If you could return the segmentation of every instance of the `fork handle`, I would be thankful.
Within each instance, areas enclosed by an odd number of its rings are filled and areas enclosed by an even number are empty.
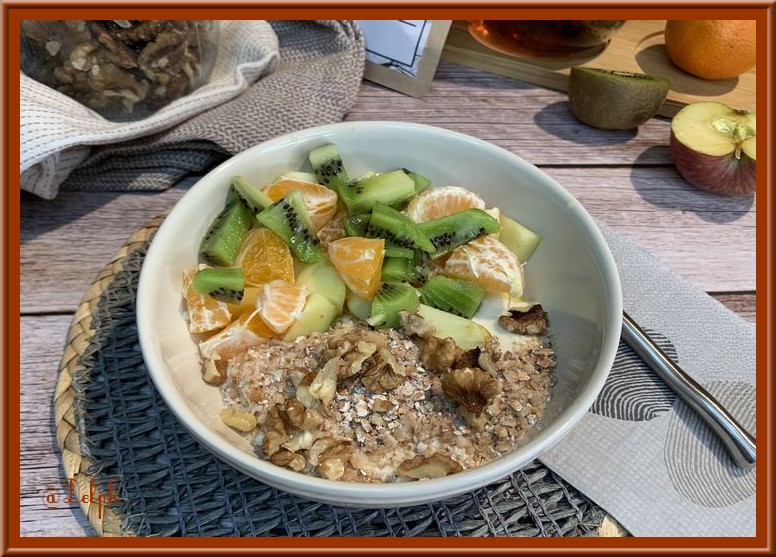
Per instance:
[[[730,414],[714,397],[688,375],[675,363],[662,350],[633,320],[627,313],[623,312],[622,338],[646,364],[657,373],[660,378],[705,421],[718,436],[726,447],[736,465],[742,468],[752,468],[756,461],[756,441]]]

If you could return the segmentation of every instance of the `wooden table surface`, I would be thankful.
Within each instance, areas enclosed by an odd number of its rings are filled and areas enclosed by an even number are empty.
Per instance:
[[[447,63],[440,64],[431,92],[421,100],[366,82],[346,120],[401,120],[436,125],[475,136],[512,151],[545,171],[578,198],[591,215],[637,243],[679,275],[749,321],[755,323],[755,198],[724,198],[700,191],[686,184],[672,166],[668,148],[669,120],[655,117],[635,131],[602,131],[578,123],[569,113],[566,94]],[[66,336],[74,311],[98,272],[105,266],[133,232],[155,216],[171,208],[186,190],[185,184],[161,193],[63,192],[52,202],[21,193],[21,426],[20,483],[21,534],[28,536],[72,536],[95,535],[78,506],[48,509],[43,504],[44,487],[61,484],[64,479],[54,434],[51,402]]]

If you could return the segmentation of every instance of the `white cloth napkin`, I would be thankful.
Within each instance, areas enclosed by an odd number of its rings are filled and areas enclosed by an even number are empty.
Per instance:
[[[272,71],[279,54],[278,38],[267,21],[221,21],[219,50],[209,82],[190,94],[171,103],[147,118],[133,122],[113,122],[107,120],[78,102],[22,74],[20,92],[21,122],[20,166],[21,188],[47,199],[55,198],[62,183],[74,169],[88,157],[91,146],[112,144],[158,133],[238,96],[265,73]]]
[[[726,450],[707,425],[656,376],[622,341],[616,362],[601,394],[581,423],[539,459],[608,512],[634,536],[755,536],[756,497],[756,471],[736,469]],[[692,377],[721,402],[754,437],[755,433],[756,346],[755,327],[676,275],[635,244],[601,225],[618,266],[622,282],[625,311]]]

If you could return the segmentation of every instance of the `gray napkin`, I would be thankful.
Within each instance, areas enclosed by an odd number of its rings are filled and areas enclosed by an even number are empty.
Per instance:
[[[607,511],[635,536],[755,536],[755,470],[738,470],[708,426],[621,342],[616,362],[602,392],[583,420],[569,435],[542,456],[541,461]],[[755,395],[756,348],[755,327],[677,276],[637,246],[601,224],[601,227],[619,268],[623,289],[625,311],[692,377],[718,399],[751,434],[755,435],[756,400]]]
[[[363,36],[352,21],[268,21],[278,38],[279,54],[275,67],[238,97],[197,115],[166,131],[139,139],[93,148],[88,158],[70,173],[61,190],[164,190],[189,173],[202,173],[230,156],[270,138],[299,129],[340,121],[354,103],[363,76],[364,62]]]

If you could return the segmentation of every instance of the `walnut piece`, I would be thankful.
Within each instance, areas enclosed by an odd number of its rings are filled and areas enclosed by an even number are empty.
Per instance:
[[[500,390],[497,379],[479,368],[462,368],[445,372],[441,379],[442,390],[446,397],[476,416],[480,415],[484,409]]]
[[[479,360],[483,354],[479,346],[465,351],[461,350],[451,367],[454,369],[470,367],[483,367],[479,365]]]
[[[306,462],[304,456],[284,448],[279,450],[270,456],[269,460],[274,464],[281,466],[287,467],[295,471],[300,471],[305,468]]]
[[[403,461],[397,470],[400,475],[415,479],[425,479],[441,477],[462,471],[463,467],[459,463],[448,456],[441,453],[435,453],[430,456],[426,456],[418,455],[411,459]]]
[[[507,331],[514,333],[529,335],[539,335],[544,333],[548,326],[548,316],[540,304],[535,304],[523,312],[523,308],[509,310],[509,314],[500,316],[498,320],[498,324]]]
[[[249,412],[245,412],[232,407],[222,408],[219,415],[221,419],[226,425],[243,432],[249,432],[256,428],[257,422],[255,415]]]
[[[423,338],[432,336],[435,331],[433,325],[419,314],[415,312],[402,311],[399,314],[400,321],[402,326],[407,333],[416,335]]]
[[[220,385],[226,380],[226,373],[223,367],[219,368],[213,358],[207,358],[204,362],[202,367],[203,379],[206,382],[213,385]]]
[[[310,385],[310,394],[319,400],[326,406],[332,401],[336,392],[338,371],[340,358],[331,358],[317,374],[315,378]]]
[[[376,393],[391,391],[406,381],[406,376],[393,355],[385,348],[380,348],[377,353],[369,360],[365,364],[366,367],[362,376],[362,382],[371,392]]]
[[[270,456],[280,450],[282,444],[289,440],[288,431],[280,409],[277,405],[274,405],[268,410],[265,424],[266,432],[262,444],[262,450],[264,454]]]
[[[318,468],[322,477],[332,480],[338,480],[344,476],[345,468],[343,461],[339,459],[330,459],[321,463]]]
[[[442,371],[450,369],[459,357],[462,351],[455,343],[451,337],[441,339],[434,337],[427,337],[422,339],[421,343],[420,356],[421,364],[427,369]]]

